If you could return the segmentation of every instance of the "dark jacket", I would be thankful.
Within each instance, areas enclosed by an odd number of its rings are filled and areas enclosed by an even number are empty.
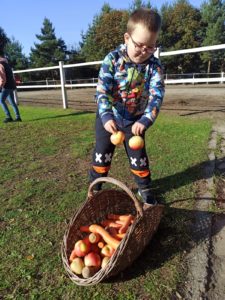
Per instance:
[[[12,69],[9,65],[7,59],[3,58],[0,58],[0,89],[3,88],[7,89],[11,89],[15,90],[16,88],[16,83],[13,74]]]

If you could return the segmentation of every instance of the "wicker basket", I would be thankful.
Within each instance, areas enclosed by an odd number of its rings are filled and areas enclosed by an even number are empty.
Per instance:
[[[164,206],[160,205],[152,206],[148,205],[144,205],[139,201],[135,197],[128,187],[119,181],[109,177],[101,177],[103,178],[96,179],[89,187],[87,200],[84,203],[72,218],[63,239],[61,253],[64,266],[71,280],[78,285],[87,286],[96,284],[109,277],[117,274],[130,265],[141,253],[150,240],[157,229],[158,226],[161,219]],[[106,218],[107,214],[131,214],[136,216],[135,220],[132,224],[105,268],[101,269],[92,277],[85,279],[78,276],[71,271],[69,264],[69,256],[74,247],[75,241],[84,237],[83,233],[79,231],[79,226],[99,223]],[[111,189],[106,189],[101,191],[96,194],[93,194],[93,188],[95,184],[105,182],[114,184],[123,190]]]

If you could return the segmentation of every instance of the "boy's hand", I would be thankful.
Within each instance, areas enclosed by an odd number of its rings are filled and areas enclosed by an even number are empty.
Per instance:
[[[145,129],[146,129],[144,125],[138,122],[135,122],[132,127],[131,130],[134,135],[139,135],[143,134]]]
[[[117,132],[118,131],[116,125],[115,121],[114,120],[110,120],[106,122],[104,126],[105,130],[112,134]]]

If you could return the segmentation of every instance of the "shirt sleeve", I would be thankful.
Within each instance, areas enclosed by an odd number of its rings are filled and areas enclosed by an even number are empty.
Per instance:
[[[110,52],[104,59],[100,69],[99,74],[97,86],[96,100],[97,100],[99,114],[103,124],[104,126],[107,121],[115,119],[113,117],[112,105],[113,99],[112,95],[113,93],[114,68],[113,61],[114,57]]]
[[[142,116],[138,121],[146,127],[146,129],[150,127],[155,121],[158,115],[162,104],[165,91],[165,88],[163,74],[161,63],[160,63],[158,59],[156,63],[154,63],[152,75],[150,80],[149,91],[149,100],[143,115]]]
[[[4,67],[1,63],[0,65],[0,88],[4,87],[5,83],[6,83],[6,76]]]

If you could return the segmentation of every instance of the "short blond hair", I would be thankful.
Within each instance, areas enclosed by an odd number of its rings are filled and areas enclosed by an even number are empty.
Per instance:
[[[133,32],[137,24],[141,24],[151,32],[155,32],[155,33],[159,32],[161,25],[161,18],[159,14],[155,11],[151,9],[145,8],[142,8],[135,10],[130,16],[128,20],[127,27],[127,31],[130,35]]]

